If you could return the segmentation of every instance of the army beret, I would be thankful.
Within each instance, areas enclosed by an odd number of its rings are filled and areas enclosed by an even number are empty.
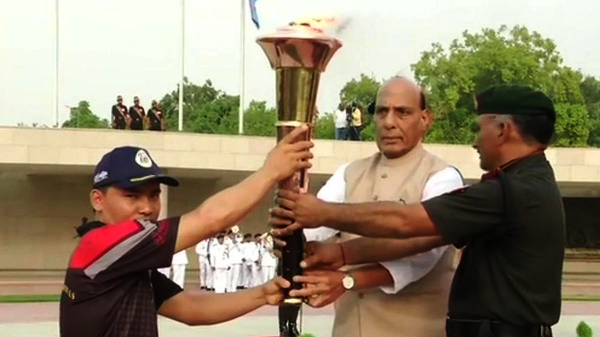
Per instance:
[[[485,114],[533,115],[547,115],[554,123],[556,119],[556,113],[551,99],[543,93],[527,86],[515,85],[497,85],[489,88],[478,94],[475,99],[476,105],[476,112],[478,115]]]

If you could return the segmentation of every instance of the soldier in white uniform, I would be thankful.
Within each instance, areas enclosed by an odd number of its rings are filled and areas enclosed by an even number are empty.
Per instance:
[[[239,232],[237,233],[236,234],[236,239],[238,243],[238,248],[239,246],[241,257],[241,262],[239,270],[239,275],[237,284],[235,285],[237,289],[243,290],[245,287],[244,273],[245,267],[245,258],[244,237],[243,233]]]
[[[185,276],[185,270],[188,263],[187,255],[185,249],[173,255],[172,264],[170,267],[160,268],[157,270],[168,278],[178,284],[182,288],[184,288]]]
[[[228,281],[227,276],[228,269],[230,268],[229,259],[229,255],[228,246],[224,242],[224,236],[220,234],[217,238],[217,244],[213,246],[211,253],[212,265],[213,270],[214,288],[216,293],[225,293],[227,289],[227,285]]]
[[[215,246],[216,248],[219,244],[216,236],[212,238],[211,238],[208,244],[208,260],[207,258],[208,263],[207,270],[208,270],[207,277],[207,287],[209,291],[214,291],[214,269],[215,271],[214,264],[213,254],[215,251]]]
[[[256,257],[256,261],[254,265],[253,274],[253,287],[264,283],[262,272],[262,260],[264,248],[261,234],[255,234],[255,249],[254,253]]]
[[[169,267],[159,268],[157,270],[168,278],[171,279],[172,272],[172,268],[170,265]]]
[[[242,260],[243,262],[242,269],[241,284],[243,288],[249,288],[251,281],[251,266],[252,264],[250,260],[251,253],[250,253],[252,241],[252,234],[246,233],[244,236],[243,241],[241,245],[243,256]]]
[[[229,260],[231,268],[230,269],[228,287],[228,292],[235,292],[240,284],[241,274],[242,273],[244,253],[242,249],[242,243],[238,241],[237,235],[234,235],[231,243],[229,246]]]
[[[263,237],[263,244],[261,264],[262,270],[262,281],[265,282],[274,278],[276,273],[276,269],[278,262],[277,258],[273,252],[273,240],[270,234]]]
[[[335,301],[333,337],[441,337],[445,336],[445,323],[450,285],[455,269],[455,247],[442,246],[414,256],[395,260],[373,260],[371,264],[348,265],[338,271],[339,265],[344,265],[344,246],[355,240],[365,240],[353,235],[327,228],[305,230],[306,240],[322,240],[331,238],[339,243],[327,244],[341,254],[342,262],[330,270],[307,271],[300,279],[311,286],[294,293],[298,296],[307,296],[311,305],[319,307]],[[411,82],[403,78],[394,78],[383,85],[378,93],[374,114],[379,152],[371,156],[340,167],[316,196],[324,201],[355,203],[370,201],[392,201],[407,204],[429,199],[463,186],[462,177],[457,170],[425,150],[421,143],[432,120],[431,113],[427,110],[424,92]],[[386,253],[383,245],[373,245],[370,249]],[[276,208],[272,213],[283,215],[281,208]],[[439,247],[437,242],[430,247]]]
[[[246,247],[246,252],[245,254],[247,259],[246,263],[248,268],[249,274],[248,283],[248,287],[253,287],[257,285],[262,283],[260,275],[260,247],[259,243],[260,239],[260,234],[255,234],[254,239],[250,241]]]
[[[232,230],[229,230],[229,231],[225,233],[224,242],[227,247],[229,253],[231,249],[233,242],[233,234]],[[226,277],[227,279],[226,291],[228,292],[229,290],[230,281],[232,277],[232,272],[231,263],[229,268],[228,268]]]
[[[210,241],[210,238],[202,241],[197,244],[195,248],[195,251],[198,256],[199,274],[199,285],[201,289],[207,289],[207,274],[210,269],[210,265],[208,261],[208,245]]]
[[[172,280],[176,283],[182,288],[184,288],[185,280],[185,273],[188,262],[188,258],[187,255],[186,250],[181,250],[183,251],[178,252],[173,256],[172,265]]]

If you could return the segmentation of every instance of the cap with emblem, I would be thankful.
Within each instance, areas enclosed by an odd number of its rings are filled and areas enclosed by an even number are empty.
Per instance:
[[[126,146],[116,148],[104,155],[95,168],[94,175],[93,188],[98,188],[112,186],[123,188],[131,188],[141,184],[152,180],[156,180],[166,185],[175,187],[180,184],[175,178],[165,175],[151,157],[146,150],[138,147]]]
[[[556,114],[554,106],[550,98],[543,93],[530,87],[518,85],[499,85],[490,87],[477,95],[475,99],[477,114],[499,114],[522,115],[546,115],[552,122],[556,122]]]

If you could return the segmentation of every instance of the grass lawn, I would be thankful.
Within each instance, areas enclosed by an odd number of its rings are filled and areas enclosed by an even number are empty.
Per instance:
[[[0,295],[0,303],[23,303],[46,302],[58,302],[61,296],[57,294],[49,294],[45,295],[41,294],[42,295]],[[563,297],[563,301],[600,301],[600,296],[571,295]]]
[[[0,303],[21,303],[42,302],[58,302],[60,298],[60,295],[56,294],[45,295],[0,295]]]

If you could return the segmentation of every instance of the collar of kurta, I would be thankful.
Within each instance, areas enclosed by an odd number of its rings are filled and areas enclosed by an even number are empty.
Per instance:
[[[419,158],[425,151],[422,144],[420,143],[414,147],[414,148],[404,155],[400,157],[391,159],[386,158],[385,155],[381,154],[381,159],[380,164],[384,166],[393,167],[398,167],[410,162],[416,158]]]

